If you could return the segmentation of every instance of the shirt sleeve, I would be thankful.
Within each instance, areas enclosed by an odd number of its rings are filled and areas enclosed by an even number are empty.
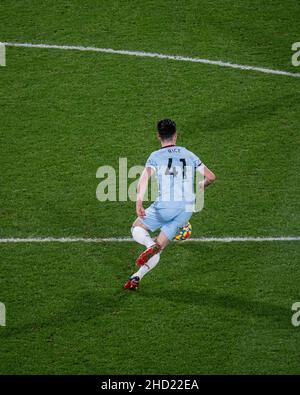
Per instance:
[[[156,171],[157,171],[158,164],[157,163],[153,154],[152,153],[146,162],[145,167],[149,167]]]
[[[196,169],[204,163],[200,160],[200,158],[199,157],[192,153],[192,161],[195,169]]]

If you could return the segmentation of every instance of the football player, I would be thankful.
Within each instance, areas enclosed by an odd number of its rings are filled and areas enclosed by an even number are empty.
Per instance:
[[[186,225],[194,212],[195,202],[194,183],[196,170],[204,177],[199,186],[203,192],[208,185],[214,182],[216,178],[213,172],[207,168],[195,154],[183,147],[176,145],[177,135],[175,122],[169,119],[165,119],[158,122],[157,128],[158,132],[157,136],[161,144],[161,148],[151,154],[147,161],[143,172],[138,183],[136,207],[137,218],[132,225],[132,235],[134,240],[146,247],[145,251],[137,258],[136,265],[139,269],[124,285],[125,289],[133,290],[137,288],[142,278],[159,263],[161,253],[177,234],[179,229]],[[149,180],[155,173],[158,184],[158,195],[155,202],[148,208],[144,210],[143,203]],[[153,232],[160,228],[159,236],[153,240],[149,232]]]

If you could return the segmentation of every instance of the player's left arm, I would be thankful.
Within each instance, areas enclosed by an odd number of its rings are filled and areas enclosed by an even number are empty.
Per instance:
[[[156,171],[151,167],[145,167],[141,176],[138,183],[137,190],[136,212],[138,216],[139,217],[144,218],[145,216],[145,210],[143,206],[143,201],[148,185],[149,180],[154,173]]]
[[[216,178],[215,174],[207,167],[202,163],[197,169],[204,177],[204,180],[199,183],[200,188],[203,189],[203,190],[214,182],[215,182]]]

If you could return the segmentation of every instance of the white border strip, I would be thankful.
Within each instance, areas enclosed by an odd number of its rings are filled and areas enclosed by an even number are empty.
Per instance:
[[[279,75],[283,75],[291,77],[300,78],[300,73],[293,73],[281,70],[276,70],[268,68],[245,65],[236,64],[219,60],[212,60],[200,58],[196,58],[173,55],[140,51],[122,50],[117,50],[109,48],[86,47],[82,46],[66,45],[39,44],[27,43],[7,42],[3,42],[4,45],[14,47],[40,48],[49,49],[72,50],[97,52],[132,56],[141,57],[146,57],[190,62],[207,64],[243,70],[249,70],[268,74]]]
[[[135,241],[131,238],[122,237],[102,238],[95,238],[73,237],[64,237],[60,238],[50,237],[30,237],[26,238],[0,238],[0,243],[57,243],[68,243],[81,242],[86,243],[125,242],[132,242]],[[300,241],[300,237],[296,236],[289,236],[285,237],[213,237],[191,238],[185,242],[220,242],[224,243],[231,242],[259,242],[282,241]]]

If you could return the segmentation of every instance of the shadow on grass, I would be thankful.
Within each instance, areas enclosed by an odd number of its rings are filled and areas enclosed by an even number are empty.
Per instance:
[[[277,115],[278,111],[284,109],[288,106],[290,108],[296,108],[297,104],[297,93],[290,93],[283,96],[272,97],[272,100],[265,100],[263,97],[260,103],[255,103],[251,101],[248,103],[242,103],[229,111],[228,110],[228,105],[223,106],[222,110],[218,109],[217,113],[208,113],[203,115],[200,123],[197,118],[190,127],[193,128],[198,129],[201,124],[201,128],[207,132],[215,132],[219,133],[226,130],[231,130],[233,126],[231,125],[238,125],[241,127],[245,125],[251,125],[256,122],[263,120],[264,121]],[[226,117],[222,116],[219,114],[226,114]]]
[[[107,315],[116,316],[124,311],[124,306],[129,303],[133,296],[133,292],[125,292],[120,286],[120,289],[107,289],[96,291],[84,291],[79,293],[72,299],[70,298],[68,303],[63,304],[61,301],[57,301],[61,307],[54,306],[53,310],[47,304],[47,310],[40,308],[46,301],[41,301],[34,306],[31,305],[28,310],[28,316],[34,315],[34,320],[29,320],[21,324],[15,324],[11,321],[1,334],[1,338],[9,337],[28,332],[37,332],[43,329],[56,327],[56,329],[70,324],[79,323],[85,323],[96,318],[103,317],[104,319]],[[34,308],[37,307],[36,311],[33,313]],[[27,310],[25,304],[23,309]]]
[[[79,294],[59,311],[51,312],[50,307],[47,314],[44,310],[41,316],[37,315],[35,320],[31,322],[27,322],[21,325],[9,326],[6,329],[1,335],[2,338],[14,336],[22,333],[39,331],[48,328],[58,328],[63,327],[67,324],[85,323],[91,320],[99,318],[117,317],[127,311],[132,309],[132,301],[136,303],[138,298],[140,304],[145,306],[145,310],[150,303],[151,305],[151,311],[155,310],[155,305],[160,306],[159,301],[162,301],[165,309],[166,302],[172,303],[171,309],[176,310],[176,305],[181,306],[184,304],[190,306],[196,306],[200,312],[202,308],[218,309],[217,314],[223,314],[227,311],[236,311],[241,318],[241,322],[250,317],[272,321],[272,325],[276,324],[281,327],[285,328],[290,327],[290,309],[274,304],[267,302],[254,300],[244,297],[225,294],[218,294],[213,290],[198,291],[194,290],[145,289],[134,292],[127,292],[122,289],[115,289],[109,290],[105,289],[105,293],[100,291],[87,292],[82,292]],[[226,316],[230,321],[230,315]],[[236,324],[236,316],[234,319]]]
[[[146,291],[143,295],[144,297],[165,300],[177,304],[186,304],[192,306],[202,307],[219,308],[223,309],[226,313],[226,310],[231,310],[240,313],[241,317],[249,317],[264,318],[269,321],[270,320],[285,327],[290,327],[291,312],[289,306],[285,307],[275,304],[267,302],[254,300],[246,297],[242,297],[228,294],[217,294],[215,290],[198,290],[174,290],[166,289],[161,291],[155,290],[151,292]]]

